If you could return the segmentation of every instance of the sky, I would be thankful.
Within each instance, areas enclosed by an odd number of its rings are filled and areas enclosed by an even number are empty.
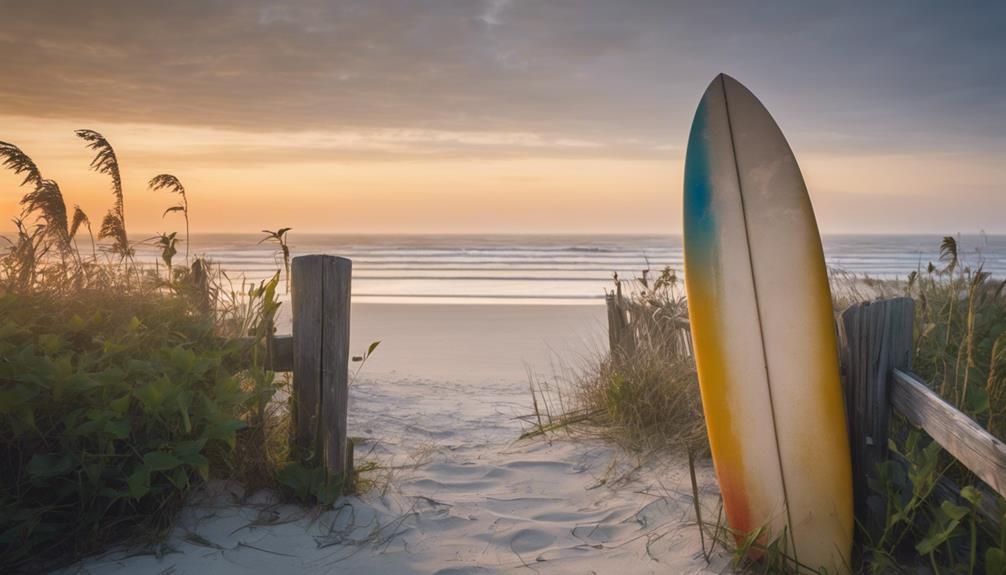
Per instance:
[[[72,131],[83,127],[103,133],[120,156],[131,232],[180,230],[178,215],[161,216],[175,198],[146,188],[156,173],[174,173],[188,189],[193,232],[252,232],[289,226],[300,232],[393,233],[680,233],[684,149],[693,112],[708,82],[724,71],[748,86],[774,115],[797,154],[823,233],[1006,233],[1006,2],[727,2],[451,0],[272,1],[250,0],[0,1],[0,140],[16,144],[37,161],[44,176],[59,181],[68,205],[79,204],[96,222],[113,203],[108,178],[87,169],[92,155]],[[0,174],[0,222],[19,214],[20,179],[5,171]]]

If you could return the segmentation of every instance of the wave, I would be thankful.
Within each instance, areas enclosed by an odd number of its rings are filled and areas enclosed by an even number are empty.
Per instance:
[[[351,236],[304,235],[293,239],[293,254],[328,253],[350,257],[354,262],[354,297],[357,301],[406,302],[511,302],[532,301],[595,304],[611,286],[613,271],[623,278],[635,278],[648,267],[654,275],[666,266],[676,270],[683,279],[683,253],[680,237],[658,236],[607,237],[577,236]],[[939,236],[824,236],[824,246],[828,268],[878,278],[903,278],[932,261],[938,265]],[[282,267],[282,259],[272,245],[256,245],[257,236],[199,237],[193,244],[193,253],[204,254],[233,278],[243,277],[256,282],[269,277]],[[1006,237],[963,238],[959,249],[977,265],[979,258],[996,278],[1006,277]],[[152,261],[159,256],[156,247],[142,246],[137,257]]]
[[[538,294],[442,294],[408,293],[382,294],[368,293],[359,293],[353,292],[353,297],[378,298],[406,298],[429,299],[482,299],[491,300],[495,299],[510,300],[528,299],[533,300],[604,300],[604,294],[592,295]]]

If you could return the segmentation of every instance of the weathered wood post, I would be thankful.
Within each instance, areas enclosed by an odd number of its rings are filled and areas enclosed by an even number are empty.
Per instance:
[[[870,515],[868,503],[869,494],[868,478],[875,474],[876,465],[888,459],[888,441],[890,380],[894,369],[910,370],[913,347],[913,332],[914,302],[911,298],[903,297],[853,305],[844,311],[839,322],[842,348],[842,362],[845,369],[845,392],[852,458],[854,505],[857,522],[865,527],[869,533],[875,533],[880,517]]]
[[[609,342],[609,350],[612,357],[623,357],[634,352],[637,344],[636,335],[626,308],[623,304],[623,298],[620,283],[617,283],[615,293],[606,294]]]
[[[324,255],[310,255],[293,258],[292,281],[294,404],[294,445],[305,453],[313,453],[331,474],[343,474],[347,468],[347,424],[351,273],[352,265],[350,259]]]
[[[620,311],[613,293],[608,293],[605,297],[607,313],[609,348],[610,355],[613,357],[617,354],[620,348],[622,322],[620,320]]]

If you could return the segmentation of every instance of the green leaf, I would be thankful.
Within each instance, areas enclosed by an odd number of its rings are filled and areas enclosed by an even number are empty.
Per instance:
[[[75,332],[82,330],[86,326],[86,322],[79,315],[75,314],[69,319],[68,325],[68,331]]]
[[[180,346],[176,346],[170,350],[168,356],[172,366],[181,373],[189,373],[193,368],[196,362],[196,355],[193,351]]]
[[[0,414],[14,413],[24,408],[33,399],[38,395],[38,391],[25,385],[17,384],[12,386],[8,385],[4,385],[0,390]]]
[[[203,455],[197,453],[182,457],[183,461],[197,472],[203,480],[207,480],[209,477],[209,460]]]
[[[1000,548],[989,548],[986,552],[985,558],[986,570],[985,569],[986,575],[1006,575],[1006,552]]]
[[[232,449],[234,448],[236,443],[235,434],[237,430],[242,429],[248,425],[244,422],[239,420],[228,420],[214,426],[206,432],[205,439],[217,439],[223,441]]]
[[[989,410],[990,406],[990,402],[988,392],[984,388],[974,387],[969,390],[966,400],[966,409],[973,415],[979,415]]]
[[[153,471],[163,471],[172,469],[182,464],[181,460],[175,456],[169,453],[161,451],[154,451],[146,453],[143,457],[144,461],[144,466]]]
[[[373,354],[373,353],[378,347],[381,343],[381,339],[376,341],[372,342],[369,346],[365,357],[368,357]]]
[[[168,477],[172,484],[179,490],[185,490],[189,485],[189,480],[187,472],[182,468],[178,468],[168,475]]]
[[[180,441],[174,444],[173,453],[184,461],[188,463],[188,456],[200,454],[206,443],[206,438],[201,438],[194,440]]]
[[[981,493],[975,487],[971,486],[966,486],[962,488],[960,493],[961,497],[971,503],[972,505],[977,507],[981,501]]]
[[[921,555],[928,555],[933,552],[949,538],[952,532],[958,525],[958,521],[952,521],[948,529],[938,531],[921,540],[916,546],[917,552]]]
[[[69,471],[75,466],[76,462],[72,455],[65,453],[60,454],[35,454],[30,460],[27,468],[30,476],[34,479],[44,479],[60,475]]]
[[[298,462],[289,462],[281,468],[277,474],[277,478],[281,484],[288,488],[298,497],[304,499],[310,497],[314,497],[316,488],[324,482],[324,469],[313,467],[308,467]]]
[[[124,418],[122,419],[118,419],[110,420],[105,424],[104,431],[117,439],[126,439],[130,434],[132,426],[132,421],[128,418]]]
[[[184,401],[183,394],[179,394],[176,398],[176,402],[178,406],[181,417],[182,417],[184,429],[186,434],[191,433],[192,429],[192,426],[188,411],[188,406]]]
[[[164,378],[161,378],[149,384],[139,387],[134,390],[133,394],[143,405],[145,410],[150,411],[155,411],[161,408],[172,389],[172,382]]]
[[[941,505],[941,509],[951,520],[959,521],[966,517],[970,510],[966,507],[957,505],[949,501],[943,501]]]
[[[127,481],[129,496],[135,499],[139,499],[149,493],[150,487],[150,476],[151,470],[145,466],[141,466],[128,477]]]
[[[104,354],[109,355],[116,354],[123,351],[127,349],[126,345],[121,344],[110,341],[105,341],[103,345]]]
[[[43,352],[49,355],[56,353],[62,348],[63,342],[62,338],[58,335],[54,334],[43,334],[38,337],[38,343]]]
[[[2,340],[18,334],[21,330],[17,323],[11,320],[7,320],[2,324],[0,324],[0,340]]]
[[[118,413],[125,413],[128,409],[130,404],[131,396],[128,394],[120,398],[110,402],[111,409]]]

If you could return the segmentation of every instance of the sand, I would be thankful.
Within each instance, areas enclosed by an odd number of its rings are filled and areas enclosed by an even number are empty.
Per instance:
[[[383,467],[369,475],[374,487],[323,512],[277,502],[270,492],[244,493],[240,486],[218,482],[192,496],[160,556],[122,549],[86,561],[65,572],[97,573],[376,573],[397,575],[425,573],[495,573],[526,570],[543,573],[693,573],[727,571],[729,558],[719,549],[709,565],[702,555],[687,466],[680,454],[642,460],[600,440],[564,435],[518,441],[526,425],[516,417],[530,412],[527,370],[549,376],[557,357],[573,364],[602,344],[604,309],[600,306],[366,305],[353,308],[353,353],[360,353],[370,341],[382,339],[381,347],[351,385],[349,434],[358,437],[356,461],[372,460]],[[703,506],[714,515],[718,497],[710,463],[702,462],[698,470]]]

